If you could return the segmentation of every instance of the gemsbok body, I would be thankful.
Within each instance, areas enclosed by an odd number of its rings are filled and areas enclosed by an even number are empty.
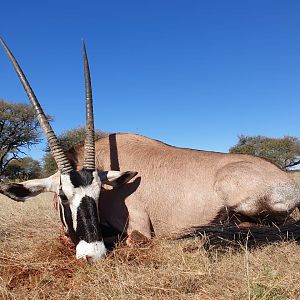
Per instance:
[[[99,210],[101,223],[104,228],[114,229],[116,234],[126,231],[129,236],[135,230],[149,239],[153,234],[159,236],[166,236],[180,234],[191,228],[221,225],[259,223],[266,222],[281,225],[290,219],[290,213],[300,205],[300,189],[296,182],[286,173],[270,162],[264,159],[248,155],[230,154],[179,148],[136,134],[112,134],[96,141],[95,148],[97,169],[132,170],[138,171],[138,176],[131,182],[116,189],[104,188],[100,195]],[[77,146],[66,154],[74,168],[81,168],[83,161],[83,146]]]
[[[65,153],[64,154],[28,82],[7,46],[1,41],[13,64],[37,113],[41,126],[47,137],[53,155],[58,165],[59,172],[48,178],[33,180],[17,184],[13,183],[0,185],[0,192],[17,201],[24,201],[44,191],[52,191],[58,195],[60,216],[65,229],[76,246],[76,256],[94,262],[105,254],[104,242],[126,233],[129,245],[134,241],[133,234],[138,233],[147,239],[154,235],[161,236],[179,235],[191,228],[232,223],[237,224],[247,221],[256,222],[263,219],[280,225],[284,223],[295,208],[300,206],[300,188],[289,175],[270,162],[254,156],[211,152],[173,147],[158,141],[135,134],[112,134],[95,142],[94,137],[91,89],[87,59],[84,47],[85,77],[86,81],[87,131],[85,143]],[[135,170],[123,172],[119,170]]]

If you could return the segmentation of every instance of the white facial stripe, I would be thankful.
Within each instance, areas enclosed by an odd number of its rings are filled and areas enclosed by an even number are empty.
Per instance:
[[[62,204],[61,201],[60,196],[59,199],[59,207],[60,205],[59,213],[61,217],[63,220],[64,230],[67,231],[68,231],[68,227],[65,217],[64,209]]]
[[[88,243],[82,240],[77,244],[76,249],[76,259],[80,259],[82,258],[86,260],[90,263],[94,263],[98,260],[106,255],[106,249],[104,244],[103,241]]]
[[[61,186],[63,190],[64,193],[69,200],[73,197],[75,189],[70,180],[70,179],[69,175],[62,174],[61,177]]]
[[[71,203],[70,205],[71,212],[72,214],[72,216],[73,228],[75,232],[77,228],[77,211],[78,207],[74,207]]]

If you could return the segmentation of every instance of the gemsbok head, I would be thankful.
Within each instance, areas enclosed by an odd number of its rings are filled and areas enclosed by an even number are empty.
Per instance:
[[[88,60],[85,46],[83,42],[84,71],[86,94],[86,132],[84,150],[84,161],[82,170],[74,170],[62,148],[35,94],[14,56],[1,37],[0,41],[6,52],[33,106],[40,125],[48,141],[51,152],[57,164],[59,171],[48,178],[31,180],[20,183],[0,184],[0,192],[17,201],[24,201],[43,192],[52,192],[57,193],[59,200],[59,209],[61,220],[66,231],[76,246],[76,259],[82,258],[91,263],[95,262],[106,254],[106,250],[100,229],[100,224],[98,208],[98,201],[101,189],[101,185],[104,183],[114,186],[122,185],[126,183],[138,173],[136,172],[102,171],[98,171],[95,166],[95,144],[94,123],[91,82]]]

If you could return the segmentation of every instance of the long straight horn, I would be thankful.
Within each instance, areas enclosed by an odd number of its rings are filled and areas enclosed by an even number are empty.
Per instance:
[[[48,141],[50,148],[52,154],[56,162],[61,173],[66,173],[71,172],[72,168],[60,145],[58,140],[51,126],[48,121],[46,116],[33,91],[22,70],[19,65],[12,53],[0,36],[0,41],[6,52],[23,86],[34,109],[38,119],[40,125]]]
[[[91,81],[88,61],[86,52],[86,48],[84,42],[83,43],[84,68],[85,85],[86,93],[86,127],[84,153],[84,163],[83,167],[86,169],[95,170],[95,139],[94,122],[93,107],[92,94]]]

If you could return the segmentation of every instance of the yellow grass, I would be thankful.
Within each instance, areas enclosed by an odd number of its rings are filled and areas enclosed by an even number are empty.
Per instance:
[[[243,245],[239,250],[227,249],[223,250],[213,249],[205,250],[200,240],[172,241],[154,239],[152,244],[139,248],[131,248],[121,245],[104,260],[92,266],[75,260],[73,249],[66,249],[59,241],[60,222],[52,206],[52,195],[45,194],[25,203],[16,203],[0,195],[0,299],[176,299],[300,299],[300,246],[293,242],[266,246],[250,251]]]

